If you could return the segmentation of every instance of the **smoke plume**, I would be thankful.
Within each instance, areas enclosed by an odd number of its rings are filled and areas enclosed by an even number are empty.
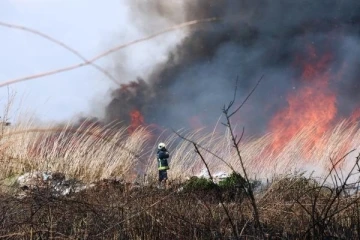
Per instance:
[[[246,105],[235,118],[246,130],[248,134],[261,134],[269,129],[269,124],[275,115],[288,106],[288,96],[296,96],[301,88],[315,86],[317,92],[329,91],[336,95],[336,120],[349,117],[359,105],[360,75],[360,12],[360,2],[356,0],[341,1],[329,0],[278,1],[262,0],[198,0],[196,1],[184,1],[183,5],[173,8],[170,3],[164,4],[159,1],[153,1],[142,4],[132,4],[132,9],[137,9],[137,20],[146,30],[146,23],[152,26],[152,17],[156,15],[161,16],[161,21],[167,21],[170,25],[185,21],[215,17],[220,19],[216,22],[202,24],[188,30],[186,37],[169,52],[166,61],[156,66],[149,75],[127,80],[128,82],[112,92],[112,99],[106,109],[106,121],[123,121],[127,124],[131,122],[130,112],[137,109],[142,115],[146,124],[155,124],[163,127],[180,128],[213,127],[221,114],[221,107],[232,99],[236,78],[240,79],[238,85],[237,101],[241,102],[263,74],[264,80]],[[326,74],[329,83],[326,90],[315,83]]]

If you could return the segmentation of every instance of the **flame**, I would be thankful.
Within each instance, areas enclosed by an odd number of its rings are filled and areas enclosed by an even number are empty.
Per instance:
[[[302,71],[301,78],[304,84],[300,89],[289,94],[287,98],[287,107],[276,114],[269,123],[270,130],[273,134],[273,138],[271,146],[271,151],[277,153],[299,132],[306,127],[316,126],[315,130],[309,140],[310,146],[317,143],[326,130],[328,130],[337,113],[336,102],[336,96],[334,92],[330,90],[329,86],[330,74],[327,68],[332,58],[330,54],[319,56],[313,46],[309,46],[308,53],[305,61],[302,65]]]
[[[130,112],[130,116],[131,120],[130,125],[128,129],[128,131],[130,134],[134,132],[137,128],[143,125],[144,125],[144,118],[140,111],[135,109]]]

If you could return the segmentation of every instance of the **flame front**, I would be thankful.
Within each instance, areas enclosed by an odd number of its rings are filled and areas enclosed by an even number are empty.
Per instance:
[[[269,124],[269,129],[273,135],[271,147],[272,152],[277,153],[298,133],[306,127],[316,127],[309,141],[309,147],[317,143],[326,130],[330,128],[337,114],[336,101],[336,94],[330,89],[329,82],[331,78],[329,67],[332,58],[330,54],[318,55],[313,46],[308,47],[307,56],[304,60],[300,60],[302,68],[302,72],[301,77],[303,84],[300,88],[288,95],[287,100],[288,105],[273,117]]]

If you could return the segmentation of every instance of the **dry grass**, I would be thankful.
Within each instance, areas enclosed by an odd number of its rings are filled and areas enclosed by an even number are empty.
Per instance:
[[[165,191],[159,191],[150,187],[127,191],[125,186],[116,182],[101,182],[93,188],[71,196],[55,198],[45,190],[20,199],[0,192],[0,238],[21,239],[112,239],[218,239],[234,237],[227,218],[212,192],[178,192],[176,186]],[[268,152],[272,137],[270,133],[258,139],[244,139],[240,147],[245,166],[251,178],[270,178],[284,173],[288,175],[275,178],[270,186],[255,196],[260,212],[260,220],[267,234],[273,239],[318,239],[326,237],[333,237],[339,239],[358,239],[360,230],[359,196],[336,196],[338,189],[327,187],[318,189],[318,184],[313,178],[293,176],[292,172],[306,170],[312,176],[320,177],[327,173],[332,165],[331,159],[338,159],[350,150],[359,147],[359,139],[360,129],[357,124],[344,121],[326,133],[313,144],[312,138],[316,125],[304,129],[285,145],[280,153]],[[147,129],[140,127],[130,135],[125,127],[105,126],[85,121],[82,125],[74,127],[70,124],[63,126],[38,126],[30,120],[8,127],[0,125],[0,178],[5,179],[30,171],[62,171],[66,176],[89,182],[116,177],[131,181],[136,173],[145,173],[156,180],[156,144]],[[230,172],[229,164],[232,168],[241,173],[239,160],[232,145],[229,131],[222,134],[215,131],[209,132],[204,129],[191,132],[181,131],[180,134],[201,145],[202,154],[212,172]],[[179,140],[176,134],[165,134],[157,139],[167,143],[171,154],[170,171],[170,178],[182,180],[190,176],[203,173],[205,167],[189,142]],[[184,23],[109,50],[89,60],[85,59],[74,50],[42,33],[19,26],[1,23],[4,26],[25,30],[41,36],[61,45],[80,57],[85,62],[48,72],[3,82],[0,87],[23,81],[46,76],[92,64],[97,60],[118,50],[174,30],[205,22],[217,21],[219,19],[205,19]],[[242,239],[254,239],[258,236],[252,216],[252,210],[246,198],[240,197],[225,203]],[[345,157],[338,166],[347,176],[349,168],[354,161],[357,151]],[[3,122],[7,120],[8,106],[5,111]],[[331,216],[323,215],[324,206]],[[8,105],[11,105],[12,97],[8,97]],[[336,204],[328,204],[335,198]]]
[[[1,161],[0,170],[0,178],[6,178],[13,175],[31,171],[42,171],[47,170],[64,172],[67,176],[80,179],[87,182],[107,178],[115,177],[124,178],[139,173],[145,173],[152,178],[156,177],[156,144],[151,137],[151,133],[145,128],[139,127],[133,134],[129,135],[126,128],[113,125],[103,126],[85,121],[81,126],[73,127],[69,124],[65,126],[50,126],[40,128],[30,121],[24,123],[4,128],[0,140]],[[304,153],[304,149],[308,149],[307,142],[311,136],[312,128],[305,129],[289,142],[279,154],[275,155],[266,151],[271,143],[271,135],[267,135],[257,139],[244,139],[240,146],[246,167],[249,172],[251,178],[269,178],[284,173],[304,171],[320,176],[327,171],[331,165],[330,158],[337,159],[350,150],[359,147],[358,138],[360,131],[357,125],[342,122],[329,132],[325,133],[318,143],[313,146],[310,151]],[[208,133],[204,129],[190,132],[183,131],[179,133],[200,144],[203,148],[202,152],[212,172],[230,172],[230,168],[222,161],[224,160],[237,171],[241,172],[236,153],[232,147],[228,133],[221,134],[214,132]],[[169,172],[172,179],[185,179],[193,175],[200,175],[203,171],[203,164],[190,143],[181,140],[173,133],[165,133],[157,139],[167,143],[171,154],[171,168]],[[355,158],[354,153],[346,157],[339,167],[346,169],[347,163]]]
[[[213,239],[233,236],[232,230],[225,214],[213,192],[178,192],[178,184],[165,191],[160,191],[149,186],[130,190],[117,182],[100,184],[96,187],[77,194],[55,199],[43,191],[20,200],[8,195],[0,195],[1,212],[0,224],[4,230],[0,231],[2,236],[10,236],[16,239],[25,239],[33,237],[86,238],[107,239],[111,238],[134,239],[174,238],[185,239]],[[26,172],[43,170],[60,171],[71,177],[88,182],[92,182],[117,177],[132,181],[133,174],[144,173],[156,180],[156,143],[161,140],[167,143],[171,154],[171,167],[169,174],[171,179],[183,180],[192,175],[200,174],[204,168],[191,143],[179,140],[176,134],[164,132],[155,142],[148,129],[140,127],[133,133],[129,135],[127,129],[114,125],[102,126],[98,123],[87,121],[76,127],[72,125],[40,127],[30,120],[16,125],[4,127],[0,139],[1,178],[6,178]],[[314,176],[321,177],[331,165],[329,157],[338,158],[351,149],[358,147],[357,137],[360,132],[357,125],[343,122],[324,135],[320,141],[306,155],[303,149],[308,149],[307,141],[311,136],[312,128],[305,129],[286,145],[282,152],[277,155],[266,153],[266,149],[271,143],[271,134],[258,139],[244,139],[240,146],[246,167],[252,178],[277,176],[270,185],[255,196],[260,212],[260,220],[265,232],[276,239],[285,236],[289,239],[301,239],[305,236],[334,236],[357,237],[360,224],[358,208],[360,202],[358,198],[342,196],[338,198],[336,204],[329,206],[329,213],[336,213],[324,222],[312,227],[317,221],[309,214],[310,210],[321,212],[335,195],[336,191],[330,192],[327,187],[319,192]],[[212,173],[231,170],[219,157],[228,163],[236,170],[241,172],[237,157],[231,145],[229,133],[221,134],[214,131],[210,133],[204,129],[196,131],[180,131],[182,135],[200,144],[202,153]],[[224,202],[239,233],[244,239],[258,235],[252,216],[252,211],[247,198],[239,196]],[[319,175],[314,174],[310,179],[306,175],[294,176],[290,171],[307,164],[317,170]],[[340,166],[346,176],[348,163],[354,163],[355,155],[349,154]],[[350,206],[338,211],[344,206]]]
[[[16,199],[10,196],[0,195],[0,238],[23,239],[55,238],[64,239],[178,239],[235,239],[223,209],[219,204],[214,192],[177,192],[175,187],[165,191],[147,187],[136,189],[126,192],[121,184],[111,183],[98,186],[68,197],[54,198],[45,192],[39,192],[22,199]],[[296,201],[300,196],[304,206],[310,209],[313,205],[312,199],[317,193],[314,183],[303,178],[293,176],[280,179],[274,182],[257,197],[259,201],[260,220],[269,239],[324,239],[325,236],[337,239],[357,239],[359,230],[360,216],[358,209],[359,199],[353,204],[333,217],[327,224],[325,231],[316,235],[311,235],[312,218],[308,214]],[[244,197],[238,196],[225,203],[232,219],[242,239],[260,239],[253,222],[250,205]],[[332,195],[328,193],[323,193],[315,208],[320,210],[327,202]],[[338,206],[344,206],[355,199],[341,197]]]
[[[148,137],[146,129],[141,128],[137,129],[132,135],[127,134],[126,128],[114,128],[97,126],[90,124],[87,127],[81,126],[74,128],[69,125],[61,127],[50,126],[45,128],[32,127],[30,122],[24,125],[18,125],[6,128],[0,140],[1,154],[0,178],[6,178],[13,175],[31,171],[57,171],[65,173],[67,176],[88,182],[106,178],[116,177],[125,178],[134,174],[134,167],[142,157],[141,151]]]
[[[286,173],[295,173],[304,171],[315,176],[320,177],[327,172],[331,165],[330,159],[339,159],[352,149],[357,149],[360,145],[358,138],[360,131],[358,125],[344,121],[329,131],[325,133],[321,139],[309,149],[309,140],[312,136],[313,127],[306,128],[298,134],[289,142],[284,147],[282,151],[277,154],[267,151],[271,144],[271,134],[269,134],[257,139],[244,139],[240,145],[241,152],[245,163],[245,166],[252,178],[260,178],[264,179],[269,178]],[[230,137],[228,133],[223,134],[215,133],[208,133],[204,130],[187,133],[180,134],[198,143],[205,149],[211,151],[211,153],[204,150],[202,152],[213,173],[222,172],[230,172],[231,170],[219,157],[223,159],[237,171],[241,173],[239,161],[230,141]],[[170,172],[172,177],[184,179],[192,175],[196,175],[204,171],[204,167],[199,157],[195,152],[191,143],[185,141],[175,144],[177,137],[172,135],[164,141],[170,146],[171,156],[171,168]],[[344,170],[348,169],[348,163],[352,163],[356,156],[356,151],[346,156],[338,167]],[[153,165],[147,169],[156,169],[152,160]],[[151,156],[156,156],[154,151]],[[218,157],[211,154],[215,153]]]

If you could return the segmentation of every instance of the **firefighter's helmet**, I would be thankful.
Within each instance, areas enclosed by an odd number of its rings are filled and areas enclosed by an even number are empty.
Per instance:
[[[166,146],[165,143],[162,143],[162,142],[158,144],[158,149],[162,149],[167,147]]]

